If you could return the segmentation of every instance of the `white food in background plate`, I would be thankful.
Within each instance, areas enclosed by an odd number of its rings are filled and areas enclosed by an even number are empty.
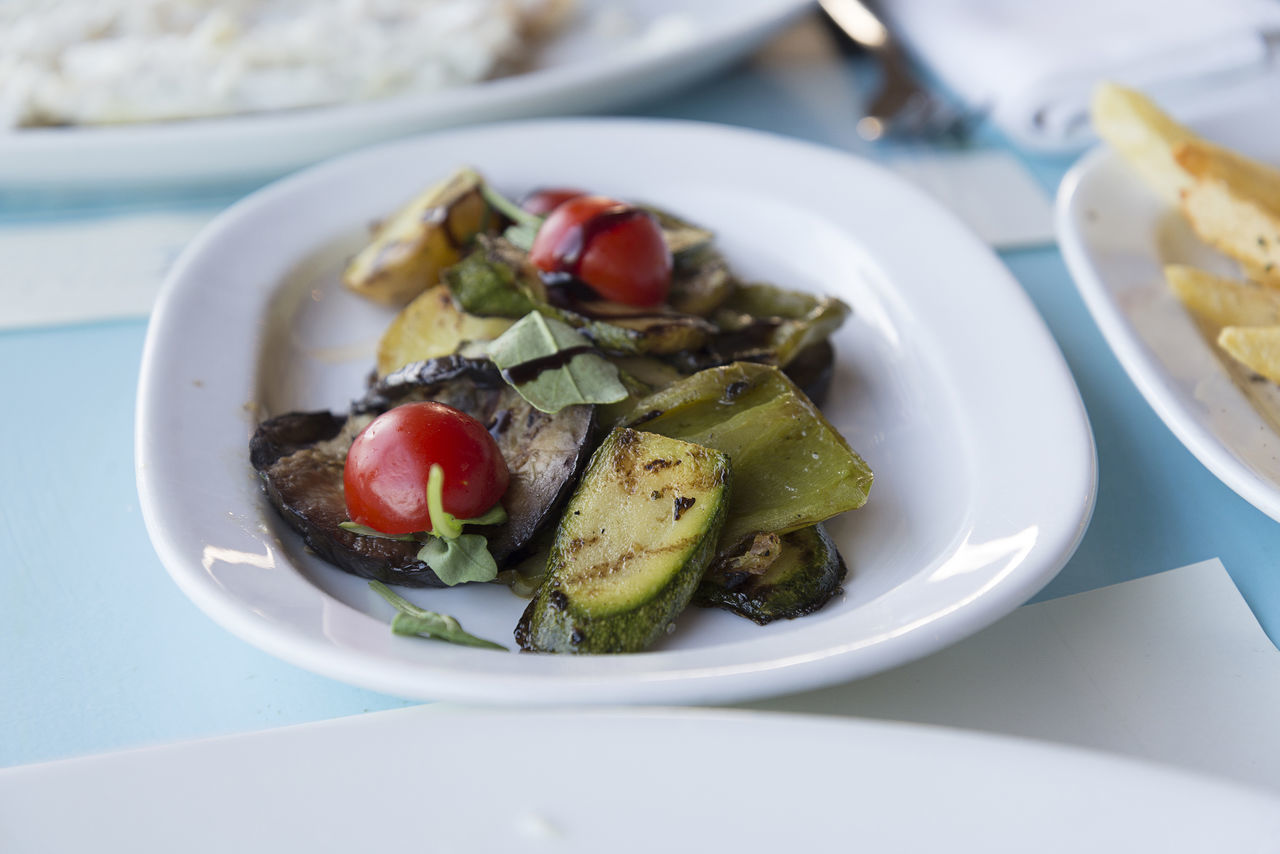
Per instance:
[[[558,0],[6,0],[0,3],[0,128],[47,124],[98,124],[204,117],[314,106],[376,98],[396,93],[430,91],[481,80],[521,58],[536,38],[552,30],[571,4]]]

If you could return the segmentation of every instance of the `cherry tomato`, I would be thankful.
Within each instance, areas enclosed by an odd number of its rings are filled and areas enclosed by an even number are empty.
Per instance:
[[[570,200],[587,194],[582,190],[567,188],[545,188],[534,191],[521,202],[521,208],[527,212],[539,216],[546,216],[562,204]]]
[[[427,496],[428,477],[434,463],[440,465],[444,473],[442,501],[444,509],[458,519],[477,518],[499,501],[508,486],[509,472],[497,444],[479,421],[456,409],[433,401],[399,405],[376,418],[357,436],[348,453],[344,471],[344,488],[348,512],[353,521],[387,534],[405,534],[432,529]]]
[[[604,298],[634,306],[649,306],[664,302],[670,287],[672,258],[656,220],[647,212],[602,196],[581,196],[565,202],[554,209],[539,228],[530,252],[530,259],[534,266],[546,272],[567,272],[584,282]]]

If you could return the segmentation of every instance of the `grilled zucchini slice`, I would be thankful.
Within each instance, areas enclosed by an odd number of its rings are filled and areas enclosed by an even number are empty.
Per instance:
[[[780,539],[778,552],[761,574],[710,570],[695,593],[696,604],[724,608],[762,625],[781,618],[791,619],[809,614],[819,609],[840,591],[842,581],[847,573],[845,564],[834,543],[821,524],[783,535]]]
[[[730,469],[726,454],[676,439],[622,428],[610,433],[592,459],[563,516],[548,560],[546,577],[516,627],[515,638],[524,650],[569,653],[617,653],[642,651],[665,634],[677,615],[687,606],[715,550],[728,504]]]

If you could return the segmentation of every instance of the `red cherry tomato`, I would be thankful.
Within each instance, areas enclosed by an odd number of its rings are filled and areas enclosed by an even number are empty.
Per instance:
[[[405,534],[432,529],[427,497],[428,477],[433,464],[439,464],[444,472],[442,502],[444,509],[458,519],[477,518],[498,502],[506,490],[510,475],[498,446],[482,424],[465,413],[434,401],[399,405],[375,419],[357,437],[348,452],[344,472],[344,489],[349,516],[355,522],[387,534]]]
[[[664,302],[670,287],[672,258],[656,220],[647,212],[602,196],[581,196],[565,202],[553,210],[539,229],[530,252],[530,261],[542,271],[570,273],[607,299],[635,306],[649,306]]]
[[[533,192],[521,202],[521,208],[527,212],[539,216],[547,216],[556,208],[568,201],[581,196],[587,195],[584,191],[570,188],[544,188]]]

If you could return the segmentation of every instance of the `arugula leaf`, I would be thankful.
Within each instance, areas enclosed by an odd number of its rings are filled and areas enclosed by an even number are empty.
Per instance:
[[[496,562],[489,551],[486,538],[477,534],[462,534],[456,537],[447,539],[436,536],[427,540],[417,554],[417,559],[428,565],[447,587],[466,582],[486,582],[495,579],[498,573]]]
[[[503,372],[504,379],[533,406],[543,412],[553,413],[573,404],[611,403],[626,399],[628,392],[620,379],[617,368],[595,351],[587,338],[567,324],[534,311],[528,314],[488,346],[489,357]],[[522,365],[533,375],[527,379],[520,379]]]
[[[447,526],[457,525],[460,529],[463,525],[489,526],[501,524],[509,518],[502,504],[496,504],[478,518],[458,519],[440,508],[440,512],[446,519]],[[434,532],[421,532],[399,535],[391,535],[351,521],[339,522],[339,527],[357,535],[404,542],[412,542],[423,541],[425,537],[432,536]]]
[[[505,646],[477,637],[466,632],[454,617],[419,608],[397,594],[381,582],[371,581],[368,586],[399,611],[390,625],[394,634],[422,636],[473,647],[507,650]]]

